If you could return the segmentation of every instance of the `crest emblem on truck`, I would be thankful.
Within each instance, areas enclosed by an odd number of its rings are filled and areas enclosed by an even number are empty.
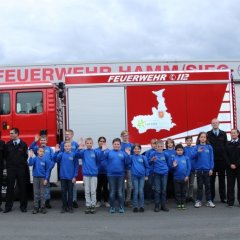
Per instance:
[[[158,132],[164,129],[169,131],[170,129],[176,125],[176,124],[172,122],[172,118],[170,113],[167,112],[167,107],[165,102],[165,98],[163,97],[163,93],[166,89],[162,89],[158,91],[152,91],[153,94],[156,95],[158,104],[157,107],[152,107],[152,115],[141,115],[135,116],[131,122],[133,127],[137,128],[139,133],[144,133],[148,130],[151,129],[155,129],[157,133]]]

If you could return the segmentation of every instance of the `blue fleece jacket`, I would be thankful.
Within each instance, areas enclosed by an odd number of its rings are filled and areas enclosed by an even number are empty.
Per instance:
[[[152,148],[148,150],[145,152],[146,159],[147,157],[148,162],[150,162],[150,157],[152,153],[156,151],[156,150]],[[150,164],[152,165],[148,165],[150,166],[149,175],[153,173],[153,164]]]
[[[107,175],[110,176],[124,176],[125,174],[125,170],[127,166],[128,162],[127,161],[128,155],[124,152],[120,150],[107,150],[109,151],[104,151],[103,155],[105,156],[103,158],[105,162],[106,160],[107,170]]]
[[[102,158],[105,156],[103,155],[102,154],[102,148],[101,149],[100,147],[95,149],[98,153],[101,159],[100,164],[99,162],[98,169],[98,174],[107,174],[107,170],[106,161],[103,159]]]
[[[51,168],[52,168],[52,163],[48,158],[36,156],[37,157],[30,157],[28,161],[28,165],[33,167],[32,172],[32,176],[35,177],[39,177],[43,178],[48,181],[49,181]]]
[[[173,170],[174,179],[177,180],[184,180],[185,178],[185,177],[189,176],[191,169],[191,163],[190,158],[184,155],[175,155],[175,156],[172,160],[171,166]],[[175,167],[173,167],[173,161],[175,161],[177,162],[177,166]]]
[[[159,174],[164,175],[168,175],[169,170],[168,163],[168,156],[164,151],[160,153],[157,151],[155,151],[150,154],[150,161],[149,163],[153,165],[153,172]],[[153,161],[152,158],[155,157],[156,157],[156,160]]]
[[[150,169],[148,161],[146,157],[147,156],[144,156],[139,154],[137,155],[136,154],[128,156],[128,163],[131,167],[131,172],[132,176],[140,177],[149,176],[149,171]]]
[[[195,147],[191,146],[187,146],[185,147],[184,148],[184,155],[188,157],[189,157],[191,164],[191,171],[195,171],[195,159],[192,154],[193,148]]]
[[[74,178],[75,178],[78,176],[78,172],[79,164],[78,159],[73,152],[55,152],[54,155],[53,160],[56,162],[60,163],[60,179],[71,180]]]
[[[214,166],[214,161],[213,150],[212,146],[208,144],[204,145],[198,144],[193,148],[192,155],[195,159],[195,169],[198,170],[206,171],[213,170]],[[203,150],[202,152],[198,152],[199,147],[200,148],[203,148]]]
[[[82,149],[76,151],[76,155],[77,157],[82,159],[82,172],[83,176],[97,176],[98,174],[98,166],[100,162],[100,154],[102,153],[94,149]]]
[[[44,157],[51,161],[52,165],[52,169],[53,168],[55,164],[53,160],[53,157],[54,153],[52,148],[48,146],[44,146]],[[37,150],[38,152],[39,146],[38,147],[37,142],[33,141],[29,148],[30,149],[33,151],[36,156],[38,155]]]
[[[169,167],[171,164],[172,160],[176,154],[176,153],[175,149],[165,149],[164,151],[167,157],[168,165]]]

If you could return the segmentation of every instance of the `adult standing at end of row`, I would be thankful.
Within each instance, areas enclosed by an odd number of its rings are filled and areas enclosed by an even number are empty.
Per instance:
[[[5,151],[5,155],[7,172],[7,188],[6,201],[4,213],[10,212],[12,210],[14,198],[14,185],[16,179],[19,188],[20,202],[20,210],[23,212],[27,212],[27,191],[28,165],[27,161],[28,157],[28,149],[27,145],[24,141],[19,138],[19,128],[12,128],[10,131],[10,136],[11,140],[6,143]]]
[[[2,187],[3,176],[4,162],[4,156],[5,142],[0,139],[0,211],[2,211],[2,206],[1,208],[2,202],[2,191],[1,193]]]
[[[221,202],[226,203],[226,185],[225,181],[226,169],[226,154],[227,136],[225,131],[219,129],[219,120],[215,118],[213,118],[211,123],[212,127],[212,130],[207,132],[209,141],[213,148],[214,156],[214,165],[213,174],[211,178],[211,193],[212,201],[214,200],[215,196],[215,185],[216,173],[218,173],[219,187],[219,193]]]

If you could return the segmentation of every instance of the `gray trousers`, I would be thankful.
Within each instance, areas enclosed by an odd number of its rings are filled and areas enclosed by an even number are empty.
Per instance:
[[[193,198],[194,183],[195,179],[195,171],[192,171],[189,176],[188,185],[188,192],[187,194],[188,198]]]
[[[86,206],[88,207],[92,206],[96,206],[96,197],[97,181],[97,177],[93,176],[83,176],[84,186],[85,190],[85,194]]]
[[[34,208],[39,208],[39,202],[41,208],[45,207],[45,187],[43,183],[44,183],[44,178],[38,177],[33,177],[33,184],[34,200]]]

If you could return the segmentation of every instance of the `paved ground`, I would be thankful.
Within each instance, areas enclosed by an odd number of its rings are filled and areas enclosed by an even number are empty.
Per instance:
[[[210,209],[204,206],[200,209],[196,209],[190,204],[187,205],[187,210],[177,210],[173,200],[169,201],[170,212],[161,212],[157,213],[153,212],[153,205],[147,205],[145,213],[133,213],[130,208],[126,208],[126,213],[122,214],[117,213],[113,214],[109,214],[106,208],[102,207],[93,215],[88,215],[84,214],[84,203],[82,191],[80,194],[80,208],[76,209],[73,215],[68,213],[60,214],[61,201],[60,203],[60,193],[58,190],[54,192],[53,208],[45,215],[41,214],[33,215],[31,213],[32,202],[29,203],[29,211],[26,213],[22,213],[18,210],[19,202],[15,202],[13,211],[7,214],[0,213],[0,240],[24,240],[29,239],[40,240],[51,239],[61,240],[82,239],[86,240],[93,239],[97,240],[104,239],[104,240],[123,239],[139,240],[144,239],[163,239],[186,240],[190,239],[201,240],[207,239],[222,240],[232,239],[236,240],[240,238],[240,207],[236,206],[230,209],[223,204],[217,201],[215,209]]]

